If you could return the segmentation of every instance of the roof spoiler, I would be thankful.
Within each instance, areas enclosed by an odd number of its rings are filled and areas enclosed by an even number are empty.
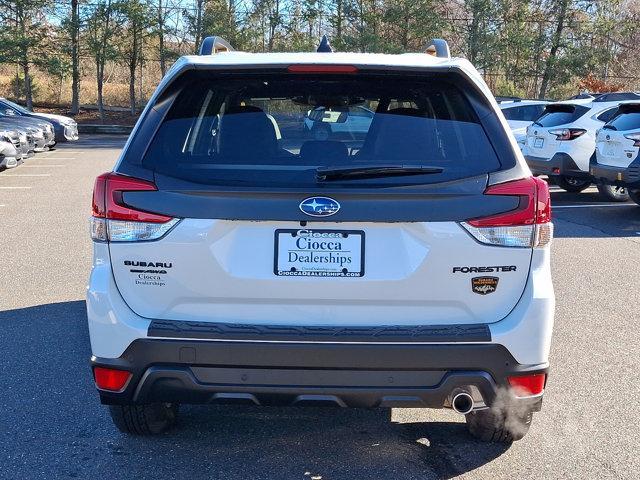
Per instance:
[[[429,43],[426,49],[426,53],[434,56],[440,58],[444,58],[448,59],[451,58],[449,46],[446,40],[440,39],[432,39]]]
[[[231,51],[235,50],[230,43],[221,37],[217,36],[209,36],[204,38],[201,44],[199,51],[199,55],[211,55],[220,52]]]

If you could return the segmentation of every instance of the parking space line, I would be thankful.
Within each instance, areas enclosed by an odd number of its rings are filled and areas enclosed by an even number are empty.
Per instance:
[[[17,177],[48,177],[52,175],[50,174],[5,174],[0,178]]]
[[[35,159],[39,160],[47,159],[56,160],[73,160],[77,158],[75,157],[64,157],[44,156],[39,156],[41,157],[36,157]],[[28,159],[28,161],[35,160],[33,159],[35,158],[30,158],[32,159]]]
[[[623,203],[621,204],[592,204],[570,205],[552,205],[552,209],[575,208],[589,208],[612,207],[636,207],[636,204],[627,204]]]
[[[32,187],[30,186],[0,186],[0,189],[8,190],[19,189],[32,189]]]
[[[52,164],[48,165],[44,164],[39,165],[36,164],[32,165],[22,165],[21,168],[50,168],[48,167],[57,168],[63,168],[68,167],[67,165],[57,164]]]

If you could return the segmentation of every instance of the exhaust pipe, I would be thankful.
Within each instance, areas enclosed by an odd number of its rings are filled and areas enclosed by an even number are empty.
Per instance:
[[[452,409],[456,412],[460,414],[465,415],[473,411],[474,405],[474,401],[472,396],[468,392],[464,391],[461,391],[454,395],[451,403]]]

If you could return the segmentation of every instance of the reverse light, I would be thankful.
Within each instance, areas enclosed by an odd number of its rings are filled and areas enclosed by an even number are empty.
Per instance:
[[[96,241],[128,242],[157,240],[163,237],[178,223],[179,219],[159,214],[134,209],[124,203],[123,192],[132,191],[156,191],[157,187],[151,182],[110,172],[101,175],[96,179],[93,194],[91,226],[91,238]]]
[[[626,139],[633,140],[634,142],[633,146],[636,147],[640,147],[640,132],[636,132],[632,133],[623,135]]]
[[[100,367],[94,367],[94,377],[97,389],[115,392],[120,392],[124,390],[132,375],[130,372],[123,370]]]
[[[556,140],[563,141],[569,141],[579,137],[586,133],[586,129],[564,128],[562,129],[557,129],[549,130],[550,134],[556,135]]]
[[[553,226],[551,222],[551,208],[549,188],[547,183],[538,177],[529,177],[523,179],[490,186],[484,193],[488,195],[496,195],[515,196],[519,197],[519,203],[516,209],[506,212],[463,222],[462,226],[480,243],[505,247],[519,247],[523,248],[542,247],[550,243],[553,235]]]
[[[521,398],[539,395],[543,393],[546,381],[546,373],[537,373],[535,374],[512,376],[508,377],[508,381],[515,396]]]

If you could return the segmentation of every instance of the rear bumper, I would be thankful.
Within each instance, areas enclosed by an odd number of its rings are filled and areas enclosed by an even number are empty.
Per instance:
[[[555,154],[552,158],[548,159],[527,155],[525,158],[531,170],[534,175],[542,175],[557,176],[562,175],[577,178],[582,178],[587,179],[591,178],[590,174],[580,169],[573,158],[569,154],[560,152]]]
[[[463,387],[476,390],[484,404],[491,406],[500,390],[508,386],[507,377],[511,375],[546,372],[546,365],[519,365],[505,347],[495,344],[369,344],[269,342],[140,339],[133,342],[119,359],[92,358],[92,365],[124,369],[134,375],[121,393],[99,391],[102,404],[166,402],[203,404],[214,403],[243,403],[257,405],[331,404],[346,407],[419,407],[440,408],[445,407],[452,392]],[[535,410],[540,408],[541,396],[533,400],[527,399]]]
[[[590,164],[590,173],[596,181],[607,184],[633,188],[640,188],[640,156],[635,159],[628,167],[618,167],[601,164],[598,163],[593,155]]]

